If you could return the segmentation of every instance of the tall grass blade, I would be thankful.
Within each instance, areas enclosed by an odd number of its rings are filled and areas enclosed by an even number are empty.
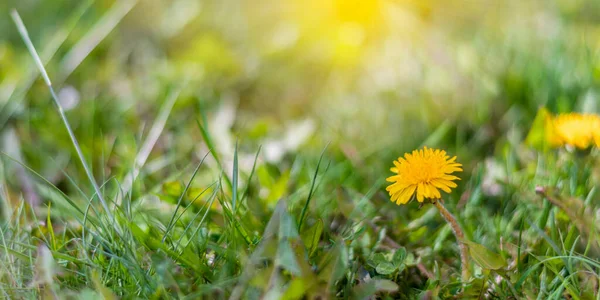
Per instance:
[[[240,207],[245,200],[248,194],[249,190],[251,186],[250,183],[252,179],[254,176],[256,168],[258,157],[261,151],[262,147],[263,146],[259,146],[254,159],[253,164],[251,171],[247,180],[246,187],[241,197],[240,198]]]
[[[210,134],[205,125],[204,127],[203,124],[206,124],[205,117],[203,117],[203,122],[205,123],[200,123],[200,121],[196,120],[198,126],[205,143],[206,143],[209,150],[222,172],[224,171],[224,169],[216,149],[214,145],[214,143]],[[228,188],[232,189],[233,185],[231,181],[228,176],[224,176],[224,179],[228,186]]]
[[[71,15],[51,38],[49,42],[45,45],[40,54],[41,60],[44,64],[48,62],[52,58],[67,39],[70,34],[76,26],[83,15],[90,8],[94,1],[91,0],[80,1],[80,4]],[[10,116],[14,113],[37,78],[38,70],[37,72],[35,65],[32,67],[28,66],[25,78],[8,98],[8,101],[0,109],[0,128],[3,128]]]
[[[234,217],[235,217],[236,211],[237,194],[238,184],[238,142],[236,141],[234,152],[233,170],[232,173],[232,209]]]
[[[161,241],[162,242],[164,243],[168,235],[168,234],[174,225],[174,222],[176,218],[179,207],[181,207],[182,201],[190,187],[201,166],[202,166],[206,158],[210,152],[207,152],[198,164],[194,170],[191,177],[185,187],[178,199],[175,210],[172,215],[170,220],[167,226],[166,227],[165,232]]]
[[[106,213],[114,220],[114,216],[110,210],[102,194],[98,185],[95,180],[90,168],[88,166],[80,147],[62,107],[52,85],[51,81],[43,64],[30,38],[26,28],[20,16],[16,10],[11,10],[11,16],[27,48],[35,62],[49,90],[55,105],[66,129],[80,161],[90,182],[92,185]],[[113,227],[118,230],[117,226]]]
[[[327,144],[324,149],[323,149],[319,159],[317,165],[312,181],[308,196],[304,206],[302,210],[298,226],[298,231],[301,232],[302,225],[307,211],[314,192],[317,177],[322,159],[329,144]]]

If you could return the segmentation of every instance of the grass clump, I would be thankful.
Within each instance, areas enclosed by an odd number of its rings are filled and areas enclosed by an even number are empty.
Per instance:
[[[501,24],[485,24],[475,41],[461,38],[466,26],[457,21],[450,29],[440,25],[456,11],[435,6],[415,6],[382,1],[358,14],[339,2],[315,10],[328,28],[319,33],[301,16],[287,16],[272,41],[250,30],[274,24],[253,7],[244,12],[229,9],[228,3],[197,6],[184,0],[164,8],[130,0],[112,4],[83,2],[43,35],[38,29],[58,20],[56,11],[42,3],[34,9],[48,9],[49,20],[30,17],[36,12],[16,5],[24,18],[13,10],[9,38],[0,42],[0,58],[15,74],[1,68],[0,101],[0,294],[6,299],[311,299],[315,298],[372,299],[598,299],[600,290],[600,250],[597,191],[600,173],[594,87],[597,82],[594,67],[595,55],[580,56],[579,48],[523,31],[515,31],[514,40],[493,40],[493,34],[510,30],[502,16],[513,9],[494,11]],[[453,51],[421,52],[415,58],[425,69],[403,70],[423,80],[422,86],[389,70],[386,61],[405,61],[417,47],[397,57],[384,49],[412,36],[408,28],[421,31],[435,46],[442,31]],[[460,158],[460,164],[441,151],[428,148],[396,161],[386,194],[387,162],[408,150],[421,147],[443,148]],[[398,28],[398,14],[413,16],[403,32],[391,34],[384,28]],[[551,32],[559,36],[578,29],[566,12],[564,29]],[[253,15],[223,24],[222,12]],[[461,8],[476,19],[478,9],[470,2]],[[436,204],[417,207],[397,206],[414,200]],[[541,55],[531,52],[533,41],[547,46]],[[243,19],[253,26],[242,35],[237,22]],[[442,58],[448,65],[440,70],[439,53],[457,54]],[[274,5],[272,11],[293,11],[298,8]],[[147,14],[156,14],[152,26],[143,22]],[[397,80],[399,86],[412,87],[399,91],[390,87]],[[567,73],[576,74],[581,81],[566,80]],[[459,185],[452,173],[461,171]],[[490,62],[487,52],[501,63]],[[423,47],[418,39],[412,46]]]

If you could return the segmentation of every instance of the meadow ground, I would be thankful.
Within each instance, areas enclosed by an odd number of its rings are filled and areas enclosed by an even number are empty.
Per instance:
[[[13,299],[484,299],[600,299],[600,150],[600,1],[518,1],[437,3],[433,1],[245,1],[143,0],[31,1],[8,0],[0,2],[0,298]],[[424,147],[446,150],[448,157],[427,151],[394,161]]]

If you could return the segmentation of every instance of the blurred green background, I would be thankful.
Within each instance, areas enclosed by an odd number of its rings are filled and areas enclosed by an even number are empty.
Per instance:
[[[392,160],[422,145],[443,148],[465,165],[464,182],[448,199],[460,208],[468,236],[497,250],[503,247],[500,241],[522,239],[517,224],[532,212],[544,230],[551,207],[546,203],[542,217],[539,203],[519,200],[533,194],[535,184],[555,182],[564,174],[572,174],[570,196],[585,197],[593,184],[571,165],[553,175],[537,171],[554,165],[533,165],[537,154],[521,145],[541,105],[556,113],[574,111],[600,113],[600,0],[514,1],[326,0],[289,1],[99,0],[0,0],[0,149],[40,174],[46,180],[84,205],[92,191],[46,88],[9,14],[12,7],[18,10],[44,63],[94,175],[114,197],[132,169],[136,169],[145,143],[155,137],[132,190],[131,202],[144,203],[144,229],[152,235],[152,224],[161,231],[168,220],[166,198],[178,195],[195,166],[211,147],[221,158],[223,170],[230,176],[237,142],[241,186],[247,184],[249,204],[241,219],[252,237],[259,238],[279,198],[286,198],[296,220],[303,205],[321,152],[328,145],[321,171],[330,165],[312,208],[311,226],[323,220],[331,241],[335,239],[355,240],[337,224],[353,225],[349,211],[364,210],[367,219],[387,221],[388,235],[414,253],[432,270],[440,255],[451,263],[456,254],[441,245],[448,242],[449,228],[430,233],[434,214],[392,205],[382,188]],[[14,204],[20,198],[48,203],[57,199],[40,187],[39,179],[14,163],[3,164],[2,190]],[[210,156],[193,186],[201,191],[221,174],[220,163]],[[528,228],[532,247],[541,256],[548,249],[533,226]],[[235,258],[220,272],[222,278],[240,275],[244,265]],[[52,216],[68,224],[71,212],[52,202]],[[247,182],[260,146],[255,185]],[[206,125],[215,145],[208,145],[197,123]],[[222,220],[215,217],[208,230],[220,233]],[[557,214],[558,224],[574,230],[564,215]],[[214,244],[228,248],[235,239],[230,236]],[[423,281],[404,283],[425,289]],[[102,283],[119,291],[111,279]],[[3,218],[9,220],[13,211],[4,210]],[[152,131],[156,125],[164,124],[164,130]],[[528,283],[535,292],[540,282]],[[44,215],[46,206],[39,206],[38,214]],[[230,200],[226,190],[219,199]]]
[[[545,104],[553,111],[596,111],[600,76],[598,47],[600,43],[600,4],[595,1],[461,1],[449,4],[430,1],[190,1],[10,1],[1,3],[0,33],[1,123],[3,129],[9,124],[22,130],[57,121],[55,115],[43,113],[51,104],[41,81],[35,81],[29,90],[34,67],[8,15],[9,8],[17,8],[44,59],[56,87],[71,105],[69,115],[94,124],[81,124],[78,130],[95,130],[104,134],[106,139],[116,136],[127,139],[116,130],[125,126],[139,133],[171,89],[186,85],[167,126],[177,131],[169,145],[188,148],[197,133],[188,131],[203,109],[210,118],[226,103],[235,120],[221,124],[223,131],[257,140],[285,134],[285,129],[296,126],[317,132],[316,138],[352,147],[362,156],[386,150],[400,152],[418,145],[440,126],[451,132],[446,143],[475,143],[466,151],[484,153],[492,152],[495,142],[517,125],[529,125],[538,107]],[[56,147],[54,135],[45,135],[41,129],[28,135],[40,135],[36,142],[40,149]]]

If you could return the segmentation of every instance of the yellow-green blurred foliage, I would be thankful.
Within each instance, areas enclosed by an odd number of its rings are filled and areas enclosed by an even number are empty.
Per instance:
[[[155,0],[139,2],[120,19],[116,19],[115,28],[102,40],[65,81],[79,89],[99,85],[111,91],[107,97],[136,102],[144,108],[149,99],[162,99],[163,88],[189,79],[192,87],[184,102],[197,110],[196,102],[217,103],[226,97],[237,106],[235,129],[242,130],[256,122],[274,122],[273,128],[307,118],[317,122],[323,140],[351,143],[368,153],[392,144],[402,147],[418,145],[434,130],[447,121],[458,124],[466,135],[480,137],[480,143],[485,144],[515,124],[528,125],[540,105],[545,105],[553,112],[576,110],[598,111],[596,88],[600,82],[600,65],[598,61],[600,6],[596,1],[504,1],[488,3],[466,0],[450,3],[412,0],[240,1]],[[42,48],[48,45],[52,34],[62,29],[60,19],[33,17],[46,10],[68,17],[69,0],[28,5],[14,2],[31,28],[33,41]],[[70,33],[66,42],[48,64],[50,70],[63,68],[61,58],[100,22],[119,15],[115,12],[118,2],[101,1],[93,3]],[[0,58],[4,63],[27,60],[24,54],[12,60],[16,47],[22,53],[15,30],[6,30],[8,39],[0,44]],[[2,21],[0,28],[10,28],[11,24]]]

